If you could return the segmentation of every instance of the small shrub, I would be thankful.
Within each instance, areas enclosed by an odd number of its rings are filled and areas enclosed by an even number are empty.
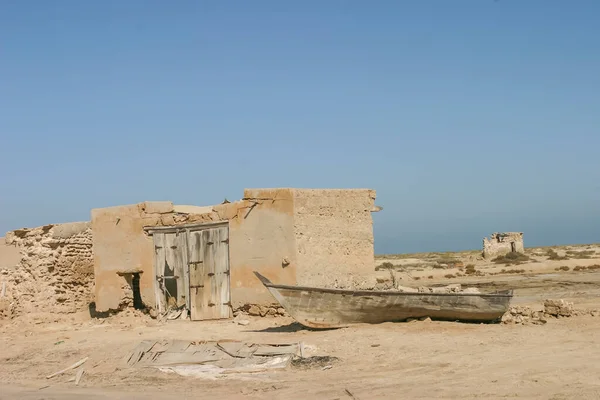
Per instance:
[[[451,274],[446,274],[444,277],[449,279],[457,277],[455,275]]]
[[[577,266],[572,270],[575,271],[592,270],[596,270],[600,269],[600,265],[596,264],[588,266]]]
[[[508,266],[513,265],[518,265],[531,260],[527,255],[517,252],[512,252],[505,255],[499,256],[493,259],[492,262],[499,264],[504,264]]]
[[[571,269],[567,266],[562,266],[554,269],[557,271],[568,271]]]
[[[477,270],[475,269],[475,265],[473,264],[468,264],[465,268],[465,273],[466,275],[470,275],[477,274]]]
[[[420,280],[420,277],[415,277],[412,279],[416,280]]]
[[[432,279],[435,277],[432,276],[428,276],[428,279]]]
[[[401,268],[401,266],[393,264],[390,262],[385,262],[375,267],[375,271],[384,270],[390,270],[394,269]]]
[[[507,270],[506,273],[511,274],[521,274],[527,272],[523,269],[510,269],[512,270]]]
[[[576,259],[590,259],[597,254],[594,250],[588,250],[578,251],[570,250],[566,252],[568,256],[569,256]]]
[[[559,260],[568,260],[569,258],[570,257],[564,256],[559,256],[557,252],[555,250],[551,249],[549,249],[546,254],[548,260],[558,261]]]

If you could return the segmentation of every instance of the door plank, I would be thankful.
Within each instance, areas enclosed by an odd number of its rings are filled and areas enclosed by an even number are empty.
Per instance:
[[[182,276],[181,283],[181,291],[182,299],[183,303],[188,311],[190,310],[189,268],[188,259],[189,259],[188,240],[188,235],[187,231],[181,231],[178,238],[178,244],[180,247],[180,263]]]
[[[231,318],[230,295],[229,259],[228,227],[222,227],[216,228],[214,256],[215,260],[215,284],[216,288],[214,300],[218,305],[217,312],[218,318]]]
[[[202,231],[193,231],[188,233],[188,251],[189,257],[188,261],[189,269],[190,316],[192,320],[203,320],[203,309],[202,298],[204,290],[204,263],[202,249]]]
[[[213,299],[215,298],[214,294],[216,290],[216,286],[214,282],[215,267],[214,250],[215,239],[214,234],[214,229],[206,229],[201,232],[202,237],[203,255],[205,271],[204,280],[203,297],[202,295],[203,315],[204,319],[216,319],[216,304]]]
[[[165,255],[164,254],[164,234],[159,233],[154,235],[153,234],[153,239],[155,251],[154,264],[153,272],[154,271],[153,281],[154,279],[155,297],[156,308],[161,315],[165,311],[164,298],[164,294],[162,290],[162,285],[157,280],[157,276],[163,276],[164,274]]]

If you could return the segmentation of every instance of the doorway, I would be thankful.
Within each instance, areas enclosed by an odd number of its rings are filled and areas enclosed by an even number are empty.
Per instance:
[[[164,313],[174,309],[183,309],[189,313],[191,320],[202,320],[231,318],[229,247],[229,227],[227,222],[219,223],[185,225],[174,227],[165,227],[149,228],[148,232],[153,236],[155,251],[154,265],[156,278],[155,285],[156,302],[159,313]]]

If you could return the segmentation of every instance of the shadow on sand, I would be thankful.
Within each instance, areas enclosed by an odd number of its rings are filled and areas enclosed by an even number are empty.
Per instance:
[[[289,333],[303,331],[326,331],[335,330],[339,328],[312,328],[306,327],[297,322],[292,322],[292,323],[285,325],[273,327],[257,330],[250,330],[247,332],[253,332],[276,333]]]

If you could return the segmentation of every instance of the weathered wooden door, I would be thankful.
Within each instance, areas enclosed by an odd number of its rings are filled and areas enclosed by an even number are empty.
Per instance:
[[[227,225],[220,225],[188,231],[188,259],[189,271],[190,315],[192,320],[200,320],[230,318],[232,313],[230,300],[229,257],[229,234]]]
[[[189,292],[187,278],[187,254],[188,256],[187,244],[188,244],[186,230],[181,231],[165,232],[157,232],[153,234],[153,238],[155,250],[155,258],[154,263],[157,282],[159,286],[157,292],[157,305],[160,311],[188,306],[188,298]]]

